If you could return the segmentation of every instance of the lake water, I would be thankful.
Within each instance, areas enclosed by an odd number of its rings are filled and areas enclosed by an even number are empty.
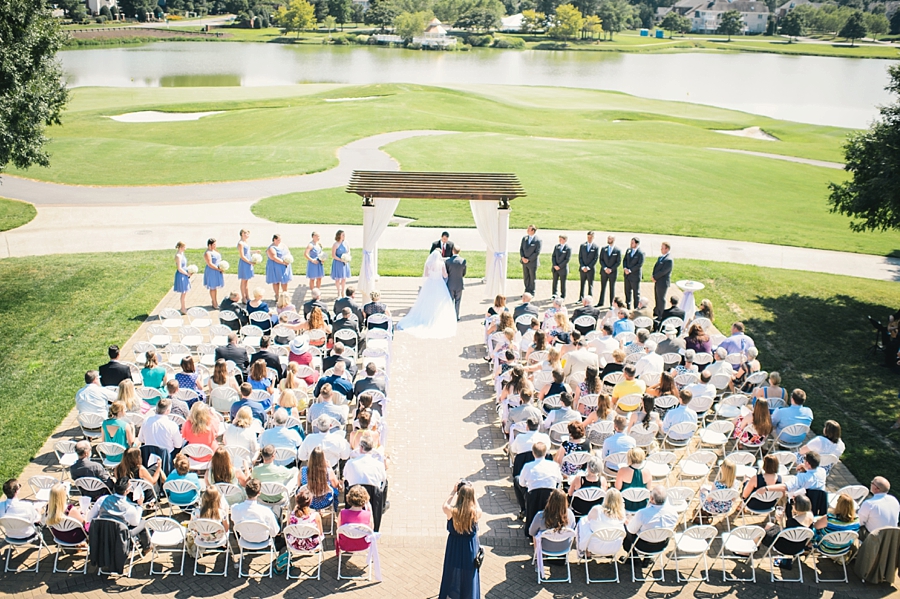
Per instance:
[[[532,85],[614,90],[649,98],[700,103],[794,121],[848,127],[866,127],[877,114],[876,105],[889,102],[887,68],[895,61],[756,54],[679,53],[661,54],[487,50],[464,52],[428,52],[361,46],[295,46],[255,43],[160,42],[138,47],[65,51],[60,53],[70,86],[263,86],[318,82],[350,83],[487,84]]]

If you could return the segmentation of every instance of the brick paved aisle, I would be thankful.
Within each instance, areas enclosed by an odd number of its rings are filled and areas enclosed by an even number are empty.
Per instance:
[[[794,597],[862,597],[874,599],[898,594],[892,586],[865,587],[851,574],[851,584],[830,583],[816,587],[811,569],[804,565],[805,584],[769,583],[768,566],[757,571],[758,584],[722,583],[721,562],[712,563],[712,583],[675,584],[671,561],[667,567],[665,583],[632,584],[627,566],[620,566],[621,584],[584,585],[584,567],[572,562],[573,584],[537,584],[521,525],[514,520],[517,511],[493,400],[488,366],[482,359],[484,354],[481,321],[488,304],[482,302],[483,288],[475,281],[467,283],[459,331],[455,338],[446,340],[419,340],[399,332],[394,340],[389,410],[390,506],[382,522],[381,558],[384,582],[336,581],[336,559],[332,550],[327,552],[321,580],[287,581],[282,577],[259,580],[238,579],[232,567],[228,577],[149,576],[147,559],[136,564],[132,578],[107,579],[93,574],[52,574],[52,556],[44,555],[40,573],[0,574],[0,595],[23,597],[53,596],[98,599],[109,594],[143,599],[150,595],[177,598],[226,596],[246,599],[277,596],[320,597],[336,594],[354,598],[426,599],[435,597],[439,589],[447,524],[440,508],[452,485],[462,477],[472,480],[485,515],[480,524],[481,540],[488,553],[482,571],[482,593],[486,599],[570,597],[739,597],[743,598]],[[419,279],[385,277],[379,284],[384,298],[398,320],[415,301]],[[54,463],[52,441],[77,435],[73,413],[69,415],[21,477],[23,481]],[[191,305],[208,305],[208,294],[197,288],[188,298]],[[177,297],[171,293],[164,297],[155,311],[177,305]],[[122,348],[126,357],[135,339],[143,339],[146,323]],[[292,287],[295,305],[305,300],[305,286]],[[549,294],[549,282],[538,281],[538,296],[545,299]],[[334,298],[334,287],[325,286],[323,299],[330,304]],[[232,275],[225,282],[229,289],[238,287]],[[508,286],[511,296],[518,290],[516,280]],[[594,576],[608,573],[591,570]]]

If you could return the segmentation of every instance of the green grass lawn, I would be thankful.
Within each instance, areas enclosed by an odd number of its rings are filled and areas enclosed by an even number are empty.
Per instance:
[[[736,318],[743,321],[761,349],[760,359],[765,369],[781,371],[787,388],[804,387],[816,417],[813,429],[818,432],[828,417],[841,422],[847,447],[843,462],[864,482],[877,473],[900,481],[900,462],[897,458],[900,434],[889,429],[900,408],[896,393],[897,379],[865,354],[873,333],[864,316],[882,317],[896,309],[898,284],[845,277],[697,261],[679,260],[676,266],[677,275],[702,281],[708,286],[700,295],[714,301],[717,326],[724,331]],[[0,264],[0,338],[7,340],[0,354],[0,367],[6,375],[0,379],[0,479],[17,476],[73,405],[75,392],[82,386],[83,372],[105,362],[105,347],[112,343],[125,343],[172,284],[171,251],[5,259]],[[384,250],[379,253],[381,275],[419,276],[426,252]],[[483,276],[484,254],[466,252],[471,277]],[[190,250],[189,262],[199,263],[202,250]],[[510,278],[521,277],[521,269],[511,264]],[[539,272],[542,279],[550,275],[546,263]],[[513,281],[507,289],[514,296],[519,285]],[[226,259],[236,260],[233,250],[224,251]]]
[[[0,198],[0,231],[7,231],[21,226],[33,220],[37,213],[33,205],[28,203],[4,198]]]

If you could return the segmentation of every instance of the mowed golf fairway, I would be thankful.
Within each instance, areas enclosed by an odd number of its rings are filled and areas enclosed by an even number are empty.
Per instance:
[[[619,93],[567,89],[494,86],[459,86],[453,89],[411,85],[300,85],[275,88],[75,89],[62,126],[50,128],[52,167],[12,173],[55,182],[96,185],[152,185],[256,179],[321,171],[337,165],[337,149],[352,141],[384,132],[418,129],[448,130],[459,134],[401,141],[384,148],[407,170],[507,171],[520,175],[529,197],[517,200],[511,217],[514,228],[532,221],[542,226],[609,229],[723,238],[886,255],[900,249],[900,233],[850,233],[847,219],[827,212],[828,182],[844,180],[844,171],[715,150],[737,149],[841,163],[842,146],[850,130],[779,121],[755,115],[684,103],[647,100]],[[358,201],[336,189],[264,199],[253,210],[260,217],[282,222],[361,223]],[[466,204],[403,202],[397,214],[415,219],[413,226],[474,226]],[[107,117],[137,110],[157,110],[179,112],[226,111],[197,121],[153,123],[119,123]],[[781,141],[767,141],[721,134],[716,129],[735,130],[757,125]],[[360,101],[326,102],[343,98],[368,98]]]

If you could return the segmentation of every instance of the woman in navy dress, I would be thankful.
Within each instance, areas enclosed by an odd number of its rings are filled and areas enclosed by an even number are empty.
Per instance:
[[[217,294],[217,290],[224,287],[224,275],[220,265],[222,261],[220,253],[216,251],[216,240],[211,237],[208,241],[208,248],[204,255],[206,263],[204,274],[204,285],[209,291],[213,310],[218,310]]]
[[[253,255],[260,255],[259,250],[253,251],[248,242],[250,231],[243,229],[240,232],[240,240],[237,245],[239,255],[238,276],[240,283],[241,301],[246,304],[250,300],[249,287],[249,280],[253,278],[254,272],[252,259]]]
[[[482,513],[474,494],[474,488],[466,481],[462,481],[456,485],[442,508],[448,519],[447,525],[449,536],[446,546],[441,585],[437,599],[481,599],[479,570],[473,564],[480,547],[477,534],[477,523]]]
[[[332,248],[332,254],[331,277],[335,282],[338,298],[343,298],[345,294],[346,281],[350,276],[349,257],[343,258],[350,253],[344,242],[345,238],[345,234],[343,230],[338,230],[335,236],[335,242]]]
[[[186,314],[186,294],[191,290],[190,279],[191,274],[187,270],[187,260],[184,254],[185,248],[185,244],[179,241],[176,245],[175,265],[176,269],[173,288],[175,292],[180,294],[181,308],[182,314]]]
[[[286,248],[281,247],[281,238],[277,234],[273,236],[272,243],[267,249],[266,282],[273,285],[273,289],[276,299],[281,292],[287,292],[288,283],[292,280],[292,272],[291,265],[286,262],[285,258],[289,253]]]
[[[324,272],[323,249],[319,242],[320,238],[318,232],[313,232],[311,241],[306,248],[305,255],[307,262],[306,274],[309,281],[309,288],[313,289],[317,288],[321,289],[322,280]]]

